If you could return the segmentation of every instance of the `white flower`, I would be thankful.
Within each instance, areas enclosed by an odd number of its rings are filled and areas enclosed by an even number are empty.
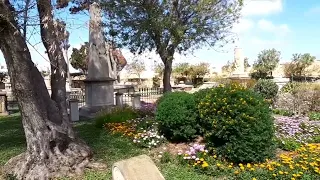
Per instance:
[[[155,136],[159,139],[161,138],[159,135]]]
[[[159,153],[162,154],[164,152],[160,151]]]
[[[136,143],[137,142],[134,138],[133,142]]]
[[[159,158],[163,157],[161,156],[163,155],[158,155]]]
[[[163,146],[163,150],[166,150],[168,148],[164,147]]]
[[[136,141],[139,143],[140,143],[140,140]]]
[[[145,133],[146,131],[147,130],[142,131]]]
[[[192,159],[196,159],[196,156],[192,156]]]
[[[198,158],[194,159],[197,161],[200,159]]]
[[[183,157],[183,159],[187,159],[189,157]]]
[[[178,155],[182,155],[181,151],[180,153],[179,151]]]
[[[206,153],[208,153],[208,150],[205,150]]]

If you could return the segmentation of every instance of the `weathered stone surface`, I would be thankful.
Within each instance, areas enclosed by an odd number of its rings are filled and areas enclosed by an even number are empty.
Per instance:
[[[115,163],[112,168],[112,176],[113,180],[163,180],[165,179],[149,156],[145,155],[141,155],[136,157],[135,157],[125,160],[120,161]]]

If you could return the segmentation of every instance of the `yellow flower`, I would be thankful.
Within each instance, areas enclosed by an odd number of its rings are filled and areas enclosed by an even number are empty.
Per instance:
[[[200,161],[204,161],[203,157],[202,159],[201,157]]]
[[[247,165],[248,168],[251,168],[251,164],[249,162]]]
[[[279,171],[279,174],[282,175],[284,173],[281,171]]]
[[[278,175],[274,174],[272,175],[275,177]]]
[[[254,168],[250,168],[251,172],[252,171],[256,170]]]
[[[246,169],[242,166],[239,168],[242,170]]]
[[[239,171],[237,170],[233,173],[235,174],[239,174]]]
[[[232,165],[230,165],[227,167],[232,168]]]
[[[205,168],[209,166],[207,162],[204,161],[202,165],[203,168]]]
[[[255,178],[251,179],[254,180],[258,180]]]
[[[219,163],[217,163],[217,166],[220,167],[222,165]]]
[[[291,180],[295,180],[295,178],[291,178]]]
[[[215,156],[214,154],[213,158],[217,158],[216,154]]]

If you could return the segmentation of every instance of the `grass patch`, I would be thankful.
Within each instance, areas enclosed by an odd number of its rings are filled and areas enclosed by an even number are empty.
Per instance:
[[[113,163],[120,160],[143,154],[148,154],[147,149],[142,149],[133,144],[131,140],[120,135],[116,134],[112,134],[103,129],[95,127],[94,121],[86,121],[75,124],[75,130],[82,139],[85,140],[92,149],[94,153],[94,160],[107,164],[108,169],[104,171],[99,171],[87,170],[83,177],[73,178],[77,180],[100,180],[111,179],[111,168]],[[12,157],[17,155],[25,151],[26,146],[24,134],[20,116],[16,114],[9,116],[0,118],[0,168]],[[203,180],[210,179],[209,176],[198,174],[187,167],[179,166],[175,163],[167,162],[169,163],[159,164],[158,165],[166,180],[174,180],[178,179],[189,180],[199,179]],[[72,178],[67,178],[67,177],[62,180],[71,180]]]

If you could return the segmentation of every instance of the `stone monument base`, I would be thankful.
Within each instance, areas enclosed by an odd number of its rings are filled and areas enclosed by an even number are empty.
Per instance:
[[[86,118],[93,118],[100,111],[109,109],[114,106],[114,79],[108,78],[107,79],[99,80],[86,80],[84,81],[85,85],[85,106],[81,108],[79,114],[81,119]]]
[[[240,73],[238,74],[233,74],[228,78],[233,79],[250,79],[251,77],[246,73]]]

